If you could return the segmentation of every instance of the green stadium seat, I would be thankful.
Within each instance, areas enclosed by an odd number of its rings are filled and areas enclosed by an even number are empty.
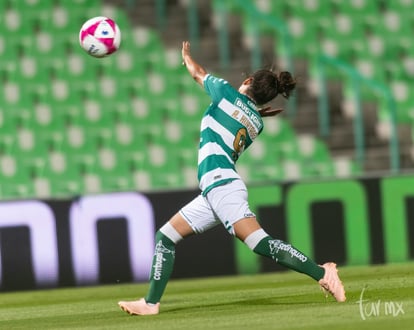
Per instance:
[[[345,60],[351,59],[354,54],[359,52],[363,49],[365,42],[365,38],[364,23],[365,17],[360,15],[352,15],[344,13],[335,14],[335,19],[330,20],[330,22],[325,24],[326,25],[321,33],[323,35],[322,40],[322,47],[324,53],[334,57],[338,57]]]
[[[289,29],[290,34],[294,41],[290,43],[292,50],[292,56],[299,58],[308,58],[318,53],[320,48],[316,42],[312,43],[308,40],[316,40],[318,36],[319,30],[318,21],[313,19],[308,19],[304,17],[295,16],[288,18],[287,22]],[[286,53],[286,49],[283,49],[283,45],[278,43],[275,50],[279,53]]]
[[[50,180],[50,191],[52,196],[56,196],[79,195],[86,191],[81,170],[78,163],[76,161],[71,155],[61,152],[55,151],[49,153],[49,157],[46,162],[43,174],[41,173],[36,177]]]
[[[4,106],[11,106],[19,104],[19,102],[23,101],[23,96],[25,92],[22,87],[21,81],[17,79],[10,79],[4,83],[3,86],[2,90],[0,93],[0,103]]]
[[[57,196],[52,196],[52,194],[50,186],[51,186],[49,178],[43,178],[45,177],[41,178],[33,178],[32,180],[33,194],[32,198],[33,197],[40,199],[54,198]]]
[[[0,22],[0,31],[7,33],[9,37],[17,37],[24,38],[28,41],[32,35],[37,22],[36,18],[32,16],[26,15],[24,10],[19,10],[15,8],[8,8],[3,13],[3,18]]]
[[[134,47],[135,52],[145,54],[145,56],[138,56],[134,59],[137,61],[141,61],[145,68],[149,70],[159,67],[163,68],[164,64],[161,60],[163,56],[164,49],[161,41],[157,34],[153,31],[148,28],[142,26],[138,26],[131,29],[131,31],[125,31],[126,35],[124,40],[130,40],[135,41],[130,43],[130,47]]]
[[[189,125],[194,125],[199,127],[204,110],[207,103],[201,103],[200,98],[195,95],[191,94],[183,94],[180,98],[180,117]]]
[[[15,133],[16,127],[18,120],[18,107],[16,111],[9,111],[9,107],[4,105],[0,105],[0,132],[1,136],[8,136],[13,137],[14,133]],[[7,142],[7,138],[5,141],[3,137],[3,139],[0,139],[0,143],[2,143],[4,147],[8,146],[11,142]]]
[[[136,190],[144,192],[152,190],[151,180],[149,171],[144,169],[137,169],[132,172],[132,176],[133,186]]]
[[[28,168],[20,155],[19,134],[5,134],[2,130],[0,137],[0,193],[2,198],[21,198],[32,194],[32,188],[30,184],[31,180],[30,172]]]
[[[129,111],[125,114],[130,121],[138,132],[148,137],[160,135],[163,131],[160,125],[163,121],[164,113],[159,107],[159,103],[154,99],[148,98],[145,95],[139,96],[138,95],[133,97],[130,101],[129,107]]]
[[[391,88],[397,104],[397,118],[398,122],[403,123],[412,123],[414,116],[414,97],[411,92],[412,85],[410,85],[407,81],[403,80],[398,80],[390,82]]]
[[[347,157],[338,157],[334,159],[333,158],[333,162],[334,172],[336,177],[339,178],[354,176],[358,176],[364,173],[363,172],[363,171],[359,165],[351,159]]]
[[[186,187],[193,189],[198,188],[199,184],[197,177],[198,173],[197,172],[197,167],[195,166],[186,166],[179,168],[181,169],[182,179],[183,181],[181,185],[176,186],[179,187],[183,184],[185,188]]]
[[[335,10],[338,12],[347,14],[351,16],[364,17],[365,22],[371,25],[375,23],[377,19],[380,14],[380,6],[377,1],[363,0],[357,1],[339,0],[334,2],[336,3]]]
[[[288,11],[292,16],[305,18],[310,17],[318,22],[319,27],[323,27],[328,24],[333,14],[333,10],[331,1],[318,0],[310,1],[292,0],[285,3],[288,7]]]
[[[27,171],[21,166],[17,164],[18,160],[11,154],[7,155],[0,155],[0,164],[1,168],[0,173],[0,195],[2,199],[20,198],[24,198],[33,195],[33,190],[31,184],[32,179]]]
[[[389,1],[385,2],[386,7],[390,10],[394,10],[400,12],[410,12],[411,9],[414,9],[414,2],[405,0],[396,0],[392,1]]]
[[[282,160],[274,149],[277,149],[277,142],[275,142],[275,146],[269,150],[267,148],[267,143],[262,139],[258,138],[253,147],[244,152],[238,161],[237,168],[243,178],[244,178],[249,182],[264,182],[267,180],[281,180],[283,176]]]
[[[274,6],[275,2],[270,0],[254,0],[254,4],[257,9],[261,12],[265,14],[276,14],[277,12],[278,11],[274,9]],[[276,3],[278,3],[277,1]]]
[[[72,2],[74,6],[78,6],[80,8],[84,9],[85,7],[87,8],[91,8],[96,9],[101,7],[102,1],[100,0],[73,0]]]
[[[13,77],[17,68],[16,59],[19,55],[19,43],[15,42],[15,41],[5,37],[8,34],[0,32],[0,56],[1,60],[0,67],[0,73],[2,81],[5,81],[11,77]]]
[[[393,38],[397,38],[401,36],[409,34],[411,31],[410,25],[411,21],[410,13],[399,12],[394,10],[388,10],[383,12],[376,21],[377,25],[375,26],[377,30],[383,37],[388,38],[388,37]]]
[[[138,186],[147,185],[154,189],[161,189],[166,188],[170,189],[179,187],[183,181],[179,160],[175,151],[170,149],[166,145],[156,142],[151,141],[144,147],[147,152],[143,157],[130,157],[132,172],[133,177],[134,175],[135,182]],[[141,177],[142,183],[137,179]]]
[[[131,171],[129,167],[129,163],[124,160],[116,150],[116,146],[107,145],[108,146],[101,146],[97,152],[97,158],[94,166],[91,171],[93,173],[99,177],[101,182],[101,189],[104,191],[112,191],[129,190],[133,188],[132,183]]]
[[[283,174],[280,179],[282,181],[287,181],[298,180],[302,178],[303,177],[303,173],[302,164],[298,159],[285,159],[280,162],[281,172]]]
[[[80,127],[85,130],[96,130],[102,128],[110,128],[113,124],[114,114],[114,110],[110,109],[111,108],[105,106],[95,98],[84,98],[78,108],[74,107],[69,108],[66,114],[66,120],[67,122]]]
[[[300,152],[303,165],[302,167],[303,171],[304,177],[330,177],[334,175],[334,167],[329,150],[326,144],[322,141],[317,139],[311,135],[300,135],[298,138]]]
[[[276,134],[272,140],[272,143],[275,143],[275,147],[276,151],[281,159],[290,158],[296,158],[298,154],[298,143],[296,134],[290,122],[285,119],[280,117],[278,120],[279,127],[277,128]]]
[[[53,8],[54,3],[55,5],[55,0],[11,0],[7,1],[4,1],[12,8],[21,12],[25,12],[25,10],[29,10],[29,13],[33,11],[37,12],[38,11],[50,11],[50,9]]]
[[[373,81],[377,81],[379,83],[386,84],[388,71],[384,66],[384,62],[381,58],[372,56],[369,51],[365,46],[364,51],[358,54],[358,57],[354,61],[355,67],[361,75],[365,78]]]
[[[411,80],[414,76],[414,47],[412,46],[403,51],[402,53],[401,66],[401,73],[403,74],[399,75],[405,78],[403,79]]]

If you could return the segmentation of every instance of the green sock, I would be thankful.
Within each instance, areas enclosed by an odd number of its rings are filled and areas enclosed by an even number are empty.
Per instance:
[[[268,236],[259,241],[259,242],[253,250],[257,254],[274,259],[278,263],[288,268],[308,275],[318,281],[323,277],[325,272],[323,268],[315,263],[315,262],[291,245],[283,241],[275,239],[269,236]]]
[[[159,302],[163,294],[168,282],[173,269],[175,257],[175,244],[166,236],[159,231],[158,231],[155,237],[156,242],[155,251],[152,264],[152,269],[150,277],[150,285],[148,293],[145,298],[146,302],[155,304]]]

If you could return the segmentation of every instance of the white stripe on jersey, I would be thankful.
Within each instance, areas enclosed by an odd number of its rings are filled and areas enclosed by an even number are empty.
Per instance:
[[[241,179],[241,178],[238,173],[231,169],[216,168],[216,169],[210,171],[205,173],[202,177],[200,181],[200,185],[201,189],[204,189],[217,181],[230,178],[235,179]]]
[[[225,99],[223,99],[219,102],[218,107],[221,109],[231,117],[240,122],[245,126],[249,134],[251,139],[253,140],[257,137],[259,133],[259,129],[256,124],[244,110]],[[247,119],[248,123],[244,122],[245,123],[242,122],[242,118],[245,122]]]
[[[230,149],[234,149],[233,143],[235,138],[235,137],[228,129],[223,126],[211,116],[210,115],[206,115],[202,120],[201,125],[201,131],[202,131],[207,128],[211,129],[216,133],[221,136],[221,137],[225,143]]]
[[[208,156],[219,155],[223,155],[227,157],[231,164],[234,164],[234,162],[222,148],[218,143],[214,142],[208,142],[199,149],[198,158],[198,165],[200,165],[202,161],[208,157]]]
[[[221,109],[231,117],[234,112],[234,111],[239,110],[240,112],[240,108],[239,108],[227,100],[223,98],[219,103],[218,106]]]

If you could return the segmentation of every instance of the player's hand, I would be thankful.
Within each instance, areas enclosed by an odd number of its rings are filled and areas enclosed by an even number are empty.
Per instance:
[[[186,56],[190,56],[190,42],[188,41],[183,41],[182,46],[182,51],[183,65],[185,65],[185,60]]]
[[[274,116],[279,114],[284,111],[284,110],[280,108],[278,109],[273,109],[269,106],[262,108],[257,111],[260,113],[261,117],[265,117]]]

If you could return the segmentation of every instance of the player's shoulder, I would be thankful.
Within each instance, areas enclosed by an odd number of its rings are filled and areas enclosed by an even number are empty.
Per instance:
[[[229,85],[228,81],[222,78],[216,76],[212,74],[208,73],[204,78],[204,81],[212,84],[223,85]]]

